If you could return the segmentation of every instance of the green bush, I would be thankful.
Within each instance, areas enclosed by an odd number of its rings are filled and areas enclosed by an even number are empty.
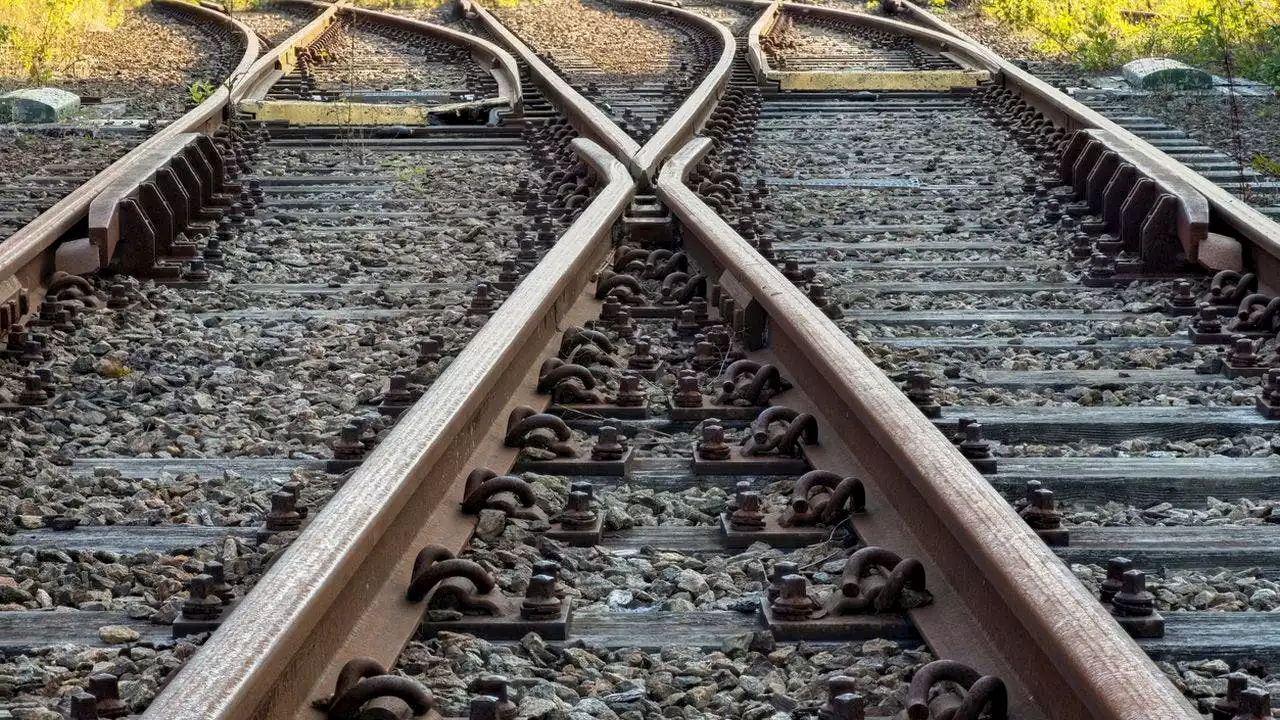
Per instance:
[[[1069,58],[1089,68],[1113,67],[1138,57],[1153,55],[1169,56],[1220,72],[1229,53],[1235,73],[1280,86],[1280,4],[1275,0],[981,0],[984,12],[1018,30],[1030,33],[1040,51]]]

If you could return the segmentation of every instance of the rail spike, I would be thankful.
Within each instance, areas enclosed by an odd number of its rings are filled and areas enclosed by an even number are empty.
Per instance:
[[[861,480],[855,477],[842,477],[829,471],[815,470],[804,474],[796,481],[789,503],[778,522],[784,527],[822,525],[832,526],[844,520],[849,514],[865,512],[866,507],[866,490]]]
[[[745,359],[731,363],[716,381],[722,391],[714,398],[717,404],[725,405],[745,403],[751,406],[763,406],[768,404],[770,398],[792,387],[791,383],[783,378],[776,366]]]

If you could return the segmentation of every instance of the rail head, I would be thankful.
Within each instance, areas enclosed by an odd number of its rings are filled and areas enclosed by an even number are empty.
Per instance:
[[[625,159],[629,171],[637,178],[641,175],[635,165],[634,158],[640,148],[638,143],[620,128],[601,110],[576,91],[521,40],[478,3],[471,0],[460,0],[463,13],[474,15],[481,25],[527,65],[541,88],[580,134],[603,147],[616,157]]]
[[[170,138],[189,132],[203,131],[220,121],[237,78],[250,71],[261,49],[257,36],[246,24],[211,9],[174,0],[152,0],[158,6],[180,9],[210,22],[230,28],[239,35],[244,47],[242,56],[226,82],[220,84],[210,97],[131,150],[0,243],[0,278],[15,278],[19,281],[13,285],[30,293],[37,292],[53,261],[46,262],[45,257],[65,235],[81,224],[87,216],[93,199],[113,182],[133,171],[135,164],[155,147],[169,142]],[[8,301],[9,297],[0,297],[0,302]]]
[[[436,24],[381,11],[351,6],[345,6],[341,11],[356,16],[374,18],[380,22],[406,28],[470,50],[476,61],[487,68],[498,84],[499,98],[503,100],[517,113],[522,109],[523,101],[519,70],[515,59],[510,53],[488,40]]]
[[[681,222],[687,234],[760,303],[767,315],[770,336],[804,349],[806,359],[833,391],[827,400],[864,429],[910,484],[893,503],[921,501],[941,522],[938,528],[912,528],[912,532],[932,532],[963,552],[1008,607],[1006,613],[1018,618],[1033,647],[1022,651],[1035,662],[1014,666],[1014,672],[1031,674],[1030,666],[1053,669],[1043,684],[1027,677],[1022,684],[1034,693],[1051,685],[1070,688],[1094,717],[1133,720],[1144,718],[1199,718],[1189,704],[1065,566],[1024,523],[994,489],[843,332],[684,184],[684,179],[711,148],[710,140],[700,137],[684,147],[664,167],[657,184],[657,195]],[[958,578],[961,598],[977,584],[970,578]],[[1049,715],[1062,718],[1064,710],[1050,707]],[[982,627],[989,638],[1001,634]]]
[[[698,26],[719,39],[722,45],[721,53],[715,64],[700,83],[635,155],[634,163],[647,185],[653,183],[662,164],[699,131],[714,110],[729,81],[736,48],[734,37],[722,24],[691,11],[640,0],[617,0],[624,6],[639,7],[682,18],[690,24]]]
[[[205,720],[292,716],[309,707],[308,689],[332,682],[337,670],[323,665],[352,632],[379,614],[351,598],[351,593],[378,593],[372,586],[389,587],[395,602],[403,603],[403,577],[393,577],[385,557],[373,552],[388,534],[422,527],[423,511],[449,506],[453,499],[442,496],[450,483],[435,474],[439,464],[454,460],[460,446],[473,446],[484,440],[483,429],[498,421],[478,415],[496,410],[491,397],[510,372],[525,373],[520,357],[555,331],[567,306],[566,295],[576,296],[597,264],[607,256],[613,225],[634,197],[635,186],[625,166],[597,144],[579,137],[572,147],[605,183],[598,195],[425,393],[257,583],[240,605],[148,707],[142,718],[201,718]],[[429,507],[422,507],[422,493],[436,494]],[[380,647],[393,661],[400,647]]]
[[[236,104],[245,100],[262,98],[277,80],[296,66],[298,49],[311,44],[334,20],[339,9],[344,6],[343,2],[331,4],[312,0],[287,0],[284,4],[310,8],[318,11],[317,16],[269,51],[258,58],[233,88],[231,102]]]
[[[764,82],[768,80],[769,66],[762,47],[761,38],[769,33],[780,14],[782,0],[774,0],[768,4],[748,30],[748,38],[747,45],[748,49],[747,60],[759,82]]]

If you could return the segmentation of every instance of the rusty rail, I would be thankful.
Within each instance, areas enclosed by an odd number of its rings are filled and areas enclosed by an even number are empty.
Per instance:
[[[728,84],[735,50],[734,38],[722,25],[690,11],[640,0],[620,0],[620,4],[677,15],[719,37],[722,43],[722,51],[717,63],[657,132],[642,146],[623,131],[602,111],[584,98],[562,78],[550,68],[524,43],[480,5],[469,0],[461,0],[464,11],[475,13],[484,27],[497,37],[534,71],[548,96],[575,109],[567,113],[571,122],[580,133],[595,140],[625,162],[633,177],[644,186],[650,185],[657,175],[662,163],[699,130],[708,118]]]
[[[837,424],[837,434],[858,449],[858,456],[901,517],[913,519],[908,531],[933,557],[978,627],[965,629],[990,639],[1006,662],[1016,684],[1034,696],[1034,703],[1053,718],[1076,719],[1087,716],[1130,720],[1198,718],[1190,705],[1072,574],[991,486],[933,425],[830,319],[682,182],[711,146],[710,140],[701,137],[687,145],[662,169],[656,193],[684,226],[686,243],[699,245],[693,256],[709,259],[733,280],[722,285],[743,288],[767,314],[769,345],[820,409]],[[927,639],[934,633],[947,637],[946,621],[932,627],[913,614]]]
[[[523,105],[523,101],[519,70],[515,59],[510,53],[491,42],[470,34],[432,23],[375,10],[344,5],[341,12],[374,19],[383,24],[403,27],[453,44],[468,48],[478,63],[490,69],[498,85],[499,91],[498,98],[506,102],[514,111],[519,112]]]
[[[151,148],[172,142],[172,138],[188,132],[199,132],[217,125],[231,97],[233,88],[248,77],[260,52],[260,44],[255,34],[242,23],[210,9],[174,0],[152,0],[158,5],[179,8],[196,14],[211,22],[230,26],[242,35],[245,43],[245,53],[229,77],[208,99],[143,142],[23,227],[0,243],[0,278],[15,278],[26,292],[39,295],[43,279],[51,272],[53,263],[49,253],[60,239],[83,222],[93,199],[117,179],[133,172],[136,164],[150,152]],[[32,305],[40,298],[30,297],[27,305]],[[0,303],[12,299],[0,297]]]
[[[416,551],[427,543],[460,549],[474,521],[459,515],[450,499],[460,496],[472,451],[487,453],[502,440],[495,427],[516,402],[514,396],[530,385],[525,376],[564,320],[563,316],[610,250],[611,229],[634,195],[634,186],[624,166],[596,144],[579,138],[574,149],[608,182],[599,195],[413,407],[251,591],[240,606],[151,705],[143,718],[224,718],[309,717],[309,702],[331,691],[341,661],[324,665],[332,659],[364,654],[391,665],[420,618],[422,608],[404,601],[404,585]]]

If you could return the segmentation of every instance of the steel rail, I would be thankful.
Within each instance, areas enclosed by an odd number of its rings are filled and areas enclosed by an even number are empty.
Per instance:
[[[474,12],[486,29],[497,37],[514,53],[546,80],[543,89],[551,98],[577,105],[580,100],[588,106],[569,116],[575,128],[585,135],[594,139],[616,156],[623,159],[632,175],[643,188],[651,185],[663,163],[701,128],[710,115],[728,84],[736,48],[732,34],[719,23],[690,11],[640,0],[619,0],[619,4],[679,16],[719,37],[722,43],[721,53],[715,65],[656,133],[642,146],[616,125],[606,114],[585,98],[541,60],[536,53],[484,8],[470,0],[461,0],[465,12]]]
[[[980,61],[993,73],[995,81],[1016,92],[1030,105],[1060,126],[1069,130],[1096,128],[1111,133],[1127,145],[1139,148],[1163,169],[1191,187],[1205,198],[1217,218],[1266,255],[1253,254],[1260,285],[1263,290],[1280,291],[1280,225],[1247,203],[1126,129],[1039,79],[928,12],[908,2],[901,3],[902,11],[915,21],[928,27],[847,10],[803,4],[785,0],[781,4],[786,10],[862,24],[900,33],[938,48],[938,42],[945,42],[948,52],[967,60]],[[735,3],[762,5],[770,0],[728,0]]]
[[[618,158],[622,158],[633,178],[641,175],[633,160],[640,148],[639,144],[618,126],[601,110],[585,98],[487,10],[472,0],[459,0],[464,13],[474,14],[482,26],[528,66],[535,80],[543,92],[566,116],[571,124],[582,136],[592,140]]]
[[[263,577],[218,630],[147,709],[143,718],[268,718],[313,716],[309,702],[331,691],[340,665],[352,655],[367,655],[391,665],[421,617],[421,607],[404,601],[404,591],[415,552],[427,543],[462,548],[475,520],[455,512],[473,451],[487,454],[502,442],[499,428],[536,361],[563,321],[566,312],[610,250],[612,227],[634,196],[634,185],[624,166],[595,143],[581,138],[573,141],[575,150],[608,184],[446,369]]]
[[[244,78],[233,89],[230,101],[233,105],[244,100],[261,98],[278,79],[292,70],[297,65],[297,48],[307,46],[331,24],[338,9],[345,4],[345,0],[332,4],[303,0],[288,0],[283,4],[289,4],[310,7],[320,11],[316,18],[306,25],[300,28],[270,51],[258,59],[246,73]]]
[[[943,567],[948,580],[979,626],[963,630],[969,635],[980,634],[993,641],[1020,682],[1048,717],[1075,720],[1085,716],[1121,720],[1199,718],[1193,708],[1009,505],[936,428],[830,319],[684,184],[684,179],[711,147],[710,139],[700,138],[687,145],[664,167],[657,184],[657,195],[681,222],[691,257],[704,257],[733,278],[726,286],[741,286],[767,314],[768,342],[800,386],[836,426],[835,433],[853,447],[900,516],[913,520],[909,531]],[[928,639],[932,629],[920,627]]]
[[[114,181],[132,170],[132,166],[150,150],[181,134],[209,129],[220,122],[222,113],[230,101],[233,88],[251,73],[260,52],[260,41],[249,27],[234,19],[210,9],[176,0],[152,0],[156,5],[181,9],[197,15],[208,21],[230,27],[241,34],[245,44],[245,52],[234,70],[209,98],[138,145],[0,243],[0,279],[16,278],[21,286],[29,292],[42,294],[42,281],[52,270],[53,261],[48,254],[59,240],[83,222],[93,199]]]
[[[498,98],[506,102],[517,113],[524,107],[519,70],[515,59],[510,53],[488,40],[433,23],[375,10],[350,6],[345,6],[342,11],[353,15],[375,19],[379,22],[416,31],[452,44],[468,48],[477,62],[491,71],[499,88]]]
[[[654,181],[661,165],[701,129],[726,89],[730,76],[736,48],[734,37],[725,26],[699,14],[684,9],[659,5],[641,0],[617,0],[620,4],[680,17],[692,24],[700,26],[714,36],[718,36],[722,44],[722,50],[716,63],[699,84],[636,154],[632,159],[643,177],[636,179],[648,185]]]

